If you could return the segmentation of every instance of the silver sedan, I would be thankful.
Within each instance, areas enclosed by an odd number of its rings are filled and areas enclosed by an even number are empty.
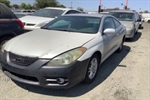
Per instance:
[[[84,80],[85,83],[89,83],[93,82],[96,76],[98,69],[99,65],[112,54],[116,51],[117,52],[121,52],[123,48],[124,38],[125,40],[126,29],[116,18],[110,15],[96,14],[98,15],[82,14],[74,14],[72,15],[67,15],[59,17],[50,22],[40,29],[35,30],[19,36],[12,39],[3,45],[3,47],[1,50],[1,59],[2,59],[1,63],[3,71],[6,75],[12,79],[23,83],[45,87],[56,88],[69,88]]]

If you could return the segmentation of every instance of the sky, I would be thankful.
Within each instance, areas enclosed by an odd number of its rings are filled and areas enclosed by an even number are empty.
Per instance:
[[[84,9],[84,11],[97,11],[98,9],[99,4],[100,0],[56,0],[61,4],[62,4],[67,7],[71,7],[72,4],[73,9],[77,9],[75,8],[80,7]],[[147,10],[150,11],[150,0],[128,0],[128,8],[129,8],[133,10],[139,11],[143,11]],[[126,4],[126,0],[102,0],[102,9],[107,8],[114,8],[119,7],[117,8],[123,9],[124,6],[122,6],[124,5]],[[33,5],[35,1],[36,0],[8,0],[12,3],[10,4],[19,4],[19,5],[24,2],[25,3]],[[124,4],[122,5],[120,5],[122,4]]]

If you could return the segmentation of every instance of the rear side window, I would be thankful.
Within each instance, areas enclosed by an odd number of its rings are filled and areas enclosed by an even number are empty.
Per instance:
[[[0,19],[9,19],[16,18],[16,17],[12,12],[7,6],[0,5]]]
[[[113,18],[114,22],[116,27],[118,27],[122,24],[120,22]]]
[[[66,14],[72,14],[81,13],[81,12],[73,10],[68,11]]]

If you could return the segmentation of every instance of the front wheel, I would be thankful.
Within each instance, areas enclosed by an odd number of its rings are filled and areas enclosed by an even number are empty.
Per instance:
[[[94,80],[96,76],[99,65],[100,61],[100,57],[96,54],[94,54],[91,58],[89,63],[88,66],[86,74],[84,81],[84,82],[88,84],[94,81]]]

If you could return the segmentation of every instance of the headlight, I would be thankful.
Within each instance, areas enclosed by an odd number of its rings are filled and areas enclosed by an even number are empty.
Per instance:
[[[34,27],[42,27],[48,23],[46,22],[44,22],[42,23],[38,24]]]
[[[127,27],[129,29],[134,27],[134,25],[132,24],[128,24],[130,25],[126,25],[126,29]]]
[[[87,48],[82,47],[80,48],[79,48],[69,51],[54,58],[46,65],[50,65],[55,66],[62,65],[67,65],[73,63],[75,61],[85,53],[86,49]]]

